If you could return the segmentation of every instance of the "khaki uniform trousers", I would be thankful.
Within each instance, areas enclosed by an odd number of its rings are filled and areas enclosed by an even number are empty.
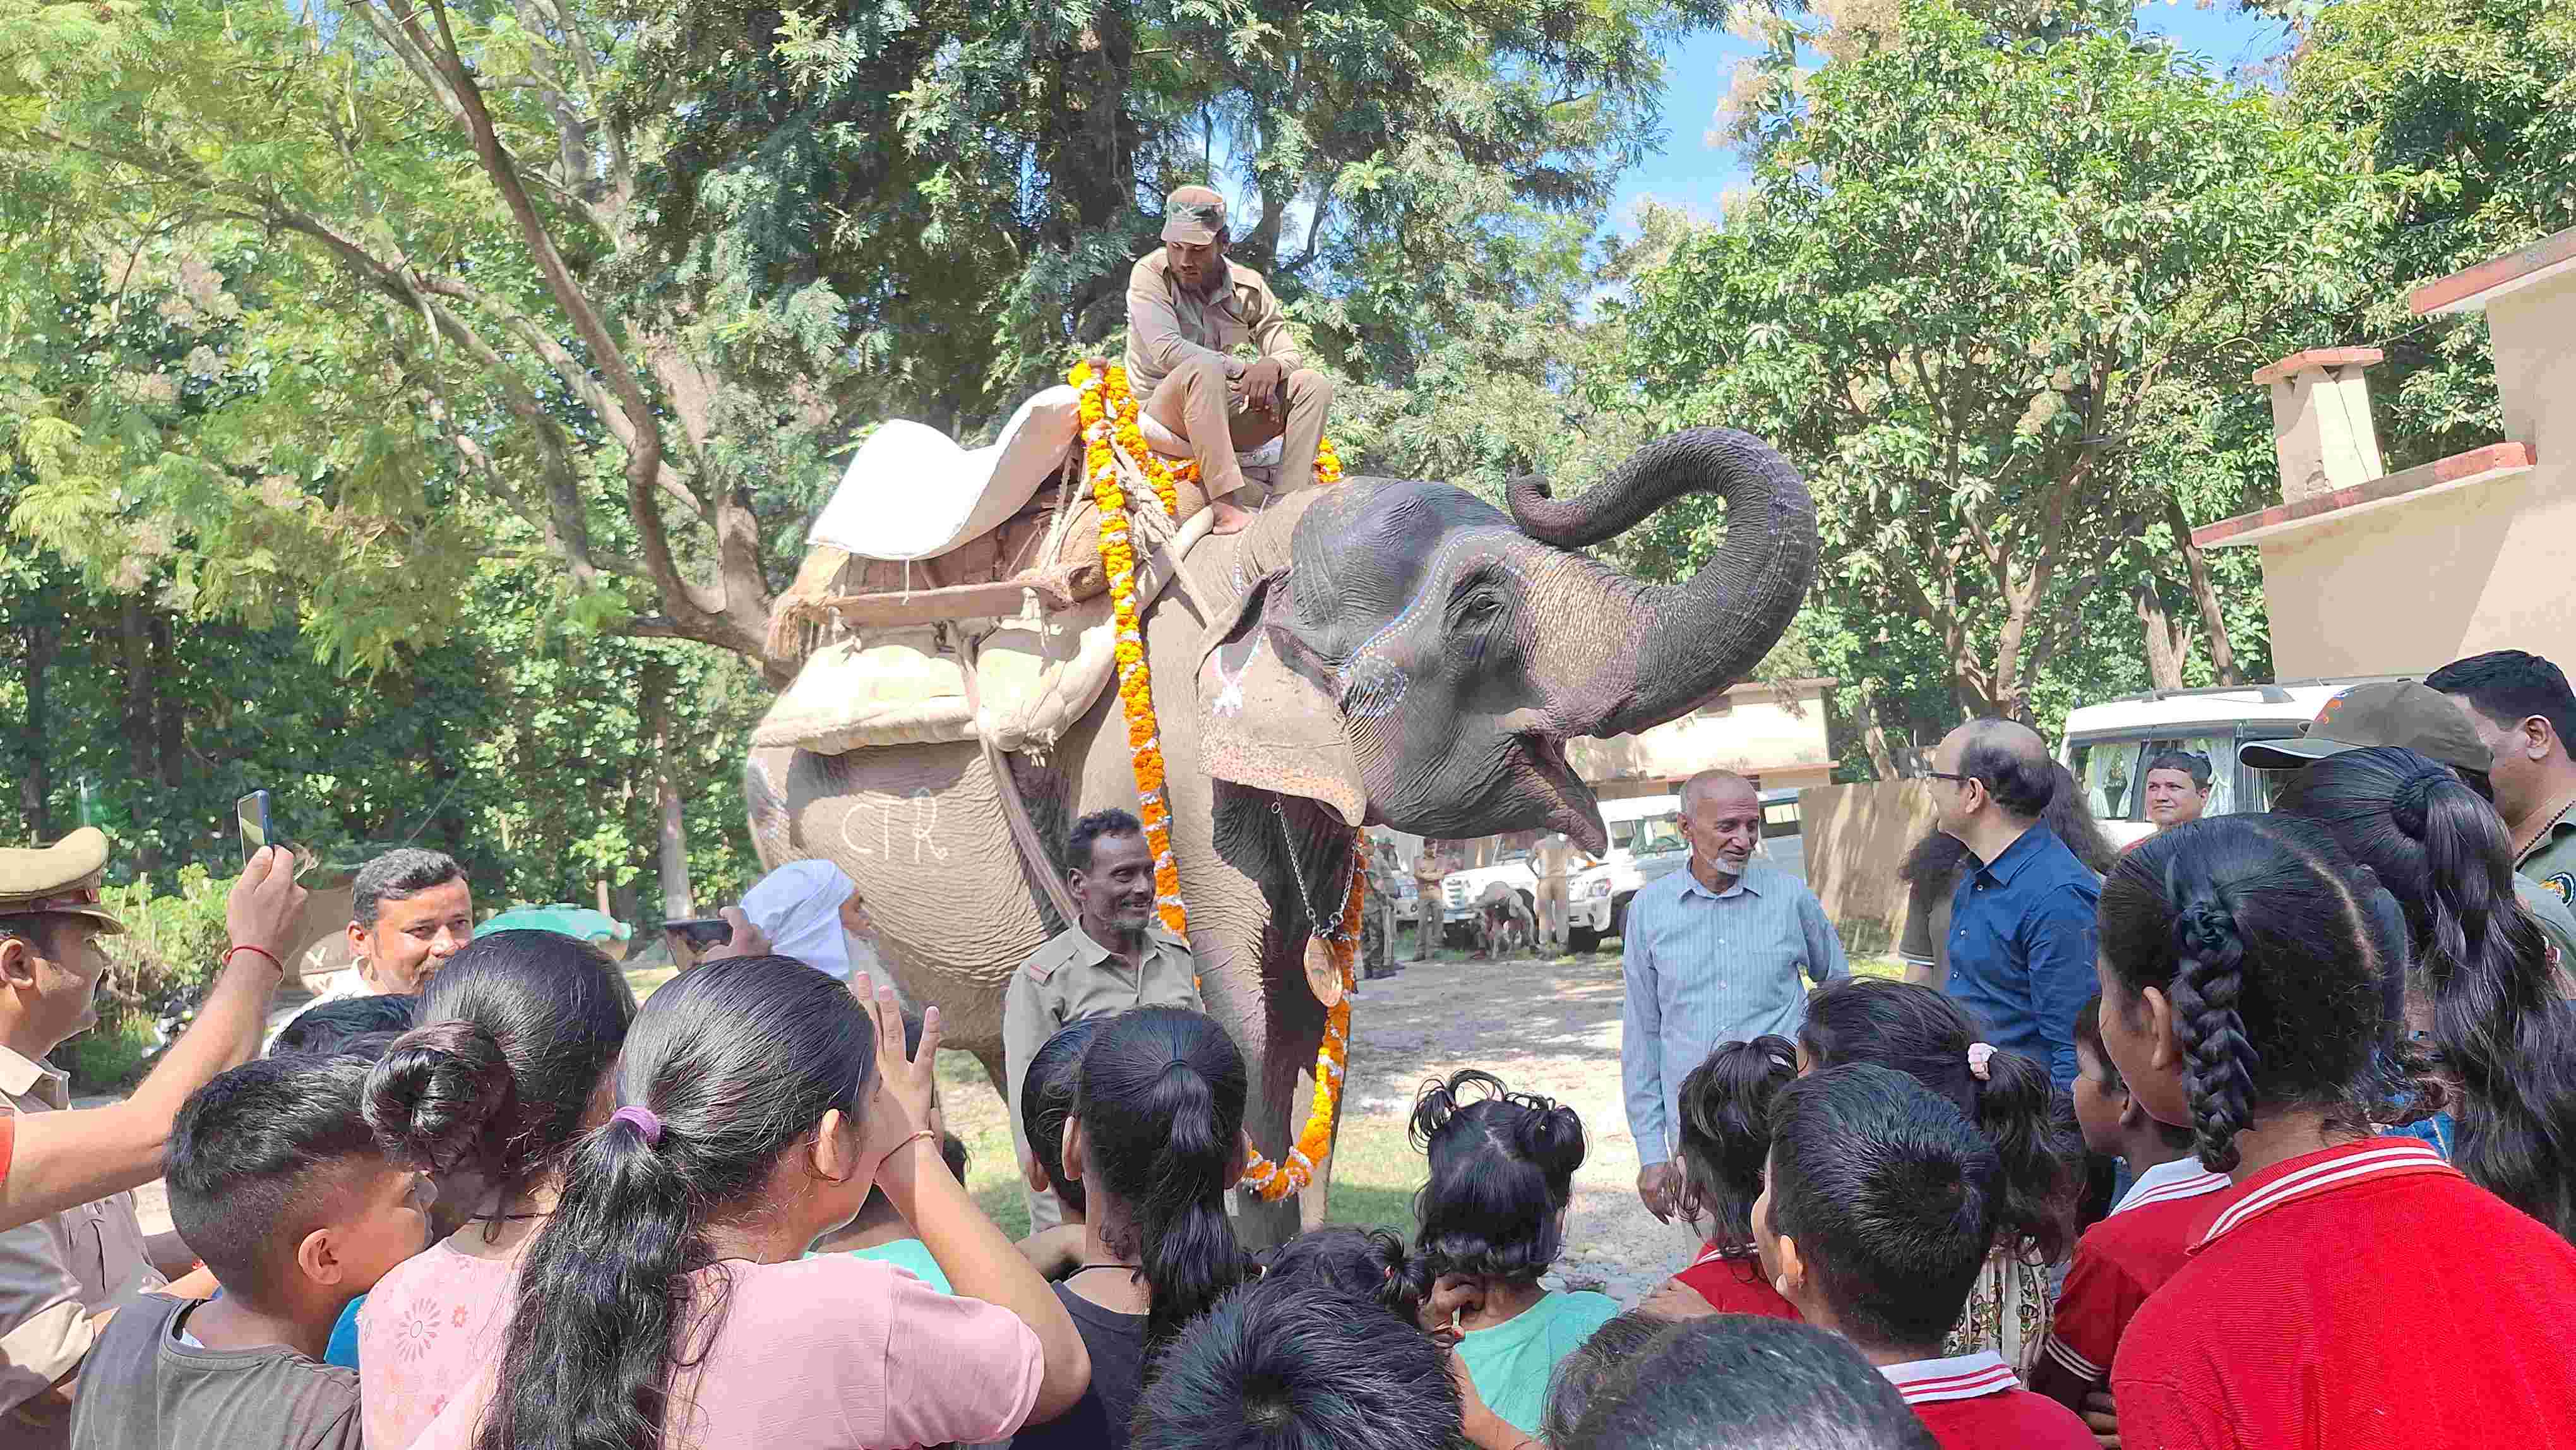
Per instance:
[[[1162,380],[1144,406],[1150,417],[1191,444],[1207,496],[1212,500],[1242,492],[1247,481],[1235,454],[1284,437],[1276,487],[1234,500],[1241,507],[1254,508],[1278,496],[1312,485],[1315,459],[1333,394],[1332,380],[1308,368],[1288,371],[1281,384],[1285,411],[1259,411],[1238,402],[1238,384],[1227,376],[1226,364],[1210,357],[1184,361]]]
[[[1568,923],[1568,878],[1562,875],[1537,877],[1535,895],[1541,941],[1553,949],[1566,946]]]

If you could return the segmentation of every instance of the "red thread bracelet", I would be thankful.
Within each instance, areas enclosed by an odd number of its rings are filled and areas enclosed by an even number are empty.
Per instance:
[[[253,944],[244,943],[232,945],[224,955],[223,964],[227,966],[235,955],[245,951],[255,953],[266,959],[277,969],[281,976],[285,975],[286,967],[282,960],[275,954],[262,947]]]

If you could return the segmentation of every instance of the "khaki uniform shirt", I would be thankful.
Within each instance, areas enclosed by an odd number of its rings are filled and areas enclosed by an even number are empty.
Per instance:
[[[1450,873],[1444,859],[1431,851],[1426,850],[1417,856],[1411,872],[1419,890],[1426,896],[1433,894]]]
[[[0,1444],[16,1429],[6,1413],[76,1370],[92,1344],[91,1317],[143,1292],[162,1287],[167,1281],[152,1267],[131,1193],[121,1193],[0,1233]],[[68,1108],[67,1074],[0,1046],[0,1111],[24,1115]]]
[[[1003,1030],[1008,1099],[1015,1146],[1026,1149],[1020,1100],[1029,1063],[1039,1048],[1064,1024],[1148,1006],[1172,1006],[1203,1011],[1194,962],[1186,942],[1157,926],[1148,929],[1142,968],[1133,972],[1075,925],[1040,947],[1014,974],[1006,990]]]
[[[1231,355],[1247,343],[1263,357],[1277,360],[1293,372],[1303,361],[1279,303],[1260,273],[1228,261],[1228,285],[1214,294],[1191,292],[1168,274],[1168,253],[1159,247],[1133,265],[1127,295],[1129,326],[1125,362],[1132,394],[1142,402],[1183,361],[1206,357],[1224,363],[1228,378],[1240,377],[1245,365]]]
[[[2519,857],[2516,864],[2520,873],[2548,888],[2562,904],[2576,905],[2576,805],[2572,805],[2537,836],[2532,846]]]

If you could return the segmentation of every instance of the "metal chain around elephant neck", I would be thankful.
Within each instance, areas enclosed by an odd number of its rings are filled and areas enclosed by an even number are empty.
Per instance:
[[[1294,842],[1293,834],[1278,796],[1273,795],[1270,802],[1286,847],[1292,876],[1300,901],[1308,912],[1313,935],[1332,944],[1353,940],[1354,933],[1341,930],[1342,912],[1337,909],[1328,917],[1315,906]]]

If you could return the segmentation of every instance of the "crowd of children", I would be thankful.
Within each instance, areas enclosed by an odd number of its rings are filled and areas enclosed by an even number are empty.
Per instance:
[[[173,1221],[220,1288],[204,1301],[154,1295],[114,1318],[85,1366],[72,1443],[84,1450],[207,1446],[567,1450],[1012,1444],[1026,1450],[1454,1450],[2172,1447],[2576,1445],[2576,1359],[2556,1339],[2553,1307],[2576,1303],[2569,1028],[2560,967],[2514,901],[2494,818],[2410,752],[2365,749],[2314,764],[2274,815],[2225,817],[2165,831],[2120,858],[2100,894],[2100,994],[2077,1021],[2078,1080],[2061,1095],[2039,1062],[1994,1047],[1938,988],[1862,977],[1818,988],[1797,1034],[1722,1046],[1681,1087],[1679,1149],[1706,1245],[1638,1308],[1550,1283],[1587,1131],[1574,1110],[1469,1069],[1422,1086],[1410,1124],[1425,1163],[1414,1234],[1327,1227],[1259,1256],[1238,1243],[1225,1209],[1244,1164],[1245,1059],[1208,1016],[1160,1006],[1070,1024],[1033,1056],[1021,1099],[1029,1178],[1067,1208],[1066,1224],[1015,1246],[967,1196],[933,1083],[938,1020],[906,1021],[890,992],[772,955],[717,960],[679,976],[638,1009],[608,961],[571,939],[511,930],[476,938],[414,999],[325,1005],[191,1100],[172,1135],[167,1174]],[[2125,1164],[2123,1188],[2087,1210],[2086,1152]]]

